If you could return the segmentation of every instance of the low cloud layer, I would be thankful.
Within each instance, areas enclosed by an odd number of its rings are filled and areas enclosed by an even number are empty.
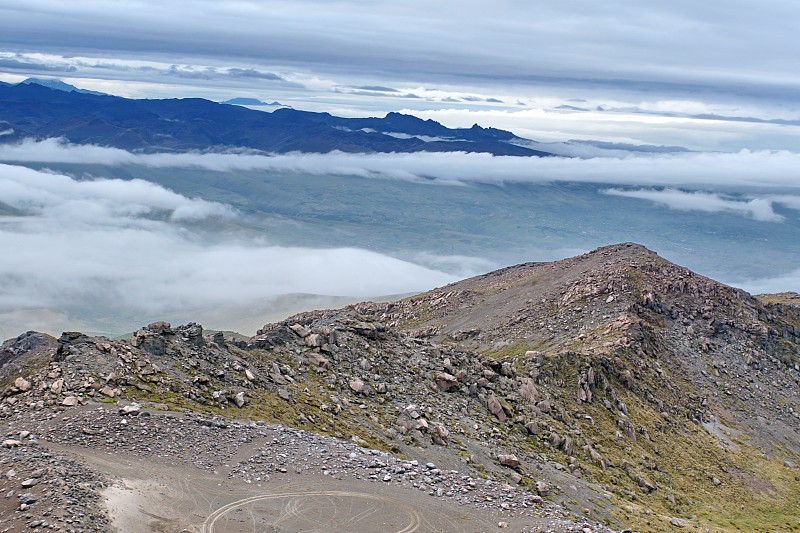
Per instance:
[[[741,200],[726,198],[719,194],[703,192],[687,192],[676,189],[667,188],[665,189],[638,189],[632,190],[608,189],[603,192],[610,195],[642,199],[677,210],[690,211],[699,211],[711,213],[729,213],[746,216],[759,221],[778,222],[782,221],[784,217],[774,212],[771,201],[763,198],[747,200]]]
[[[727,283],[734,286],[743,288],[752,294],[777,293],[789,290],[798,291],[800,288],[800,269],[799,269],[772,277],[752,279],[740,279],[727,281]]]
[[[800,186],[795,170],[800,167],[800,154],[786,151],[743,151],[735,153],[711,153],[648,154],[584,159],[560,157],[531,158],[517,157],[500,157],[484,154],[445,153],[381,154],[353,154],[347,153],[264,155],[207,153],[157,154],[136,154],[113,148],[66,144],[56,138],[42,141],[28,141],[14,145],[0,145],[0,161],[15,162],[95,164],[112,165],[130,164],[158,167],[204,168],[217,171],[250,170],[346,175],[374,178],[432,182],[443,184],[523,182],[537,183],[558,181],[600,183],[616,185],[678,187],[698,190],[705,188],[718,192],[745,190],[776,191],[800,195]]]
[[[0,317],[31,315],[57,317],[59,326],[70,324],[114,331],[114,317],[154,316],[166,318],[187,309],[206,309],[235,304],[240,308],[255,307],[279,295],[297,293],[350,296],[360,298],[425,290],[454,280],[450,275],[380,254],[358,249],[317,249],[278,247],[265,242],[241,241],[211,244],[176,221],[234,215],[231,210],[219,204],[189,199],[147,182],[114,180],[76,181],[61,175],[0,164],[0,212],[12,210],[13,215],[0,216],[0,249],[5,251],[0,267]],[[5,338],[21,332],[6,329],[8,320],[0,328],[0,337]],[[123,327],[138,327],[138,322]]]

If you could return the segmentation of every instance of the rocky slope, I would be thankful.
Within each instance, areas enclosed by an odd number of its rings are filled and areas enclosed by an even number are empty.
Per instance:
[[[198,428],[230,425],[223,419],[246,419],[276,423],[350,442],[364,452],[389,453],[364,479],[376,483],[401,483],[446,501],[474,492],[459,503],[502,513],[499,522],[526,530],[601,529],[600,523],[652,532],[697,527],[709,531],[800,531],[800,394],[800,307],[784,303],[766,303],[670,263],[638,245],[622,244],[555,263],[518,265],[394,303],[365,303],[338,310],[303,313],[264,328],[247,340],[204,334],[201,326],[157,323],[138,330],[130,340],[112,340],[65,332],[58,341],[32,332],[6,342],[0,351],[3,400],[0,409],[14,451],[25,443],[18,432],[31,432],[52,445],[84,442],[114,454],[136,449],[158,456],[175,452],[176,442],[164,449],[170,430],[144,445],[120,437],[119,419],[144,411],[167,424],[171,412],[183,411],[206,422],[184,425],[187,443]],[[68,427],[51,421],[91,405],[105,412]],[[417,466],[430,462],[445,469],[433,476],[416,470]],[[552,522],[561,508],[573,520]],[[254,453],[250,466],[270,461]],[[498,497],[495,487],[507,487],[508,497]],[[229,475],[241,477],[248,470],[240,467]],[[7,476],[11,488],[20,476]]]

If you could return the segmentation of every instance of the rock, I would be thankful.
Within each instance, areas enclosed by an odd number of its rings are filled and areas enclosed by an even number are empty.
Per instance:
[[[688,526],[689,522],[689,520],[681,518],[676,517],[672,517],[670,520],[670,524],[676,527],[684,528]]]
[[[620,380],[623,385],[628,389],[633,389],[635,384],[635,380],[633,374],[631,370],[626,370],[620,373]]]
[[[499,399],[493,394],[488,398],[488,408],[491,413],[501,422],[506,422],[508,418]]]
[[[548,496],[550,492],[550,488],[548,484],[544,481],[539,480],[541,481],[537,481],[535,485],[538,496],[544,497]]]
[[[14,382],[14,386],[21,392],[26,392],[30,389],[31,385],[29,381],[22,377],[18,377]]]
[[[538,400],[539,394],[534,382],[531,378],[522,378],[520,387],[518,392],[521,398],[533,404]]]
[[[289,326],[292,331],[300,337],[303,338],[307,337],[312,333],[306,327],[300,324],[295,323]]]
[[[144,336],[138,336],[139,346],[142,350],[154,356],[162,356],[166,354],[166,341],[161,335],[149,334]]]
[[[71,407],[77,406],[80,402],[78,397],[74,396],[69,396],[65,398],[64,399],[61,403],[62,406]]]
[[[106,386],[98,391],[102,394],[108,397],[112,398],[116,395],[116,391],[110,387]]]
[[[20,446],[22,443],[21,441],[13,439],[7,439],[2,442],[4,447],[9,448]]]
[[[58,379],[57,379],[51,384],[50,389],[52,393],[56,394],[60,394],[62,391],[64,383],[64,379],[60,378]]]
[[[148,325],[145,329],[157,334],[171,333],[171,325],[169,322],[160,321],[154,322]]]
[[[601,466],[602,469],[605,470],[607,465],[606,461],[599,452],[597,452],[593,447],[589,446],[587,448],[587,452],[593,462],[594,462]]]
[[[349,386],[352,391],[356,393],[360,393],[364,391],[365,387],[365,383],[359,378],[354,378],[349,381]]]
[[[317,352],[310,352],[306,355],[309,362],[319,367],[327,367],[329,364],[329,360]]]
[[[34,486],[38,484],[40,479],[36,478],[28,478],[21,483],[22,488],[29,488]]]
[[[459,383],[456,377],[446,372],[437,372],[435,376],[435,380],[439,389],[445,392],[450,392],[459,389]]]
[[[522,482],[523,476],[516,472],[513,472],[509,477],[513,484],[519,484]]]
[[[448,441],[449,432],[443,423],[432,423],[431,435],[433,443],[442,446],[447,446]]]
[[[253,381],[255,380],[255,376],[249,369],[245,369],[244,374],[245,372],[245,378],[249,381]]]
[[[289,401],[290,397],[290,393],[287,389],[283,388],[278,389],[278,394],[281,399]]]
[[[126,405],[119,409],[119,414],[123,415],[136,416],[140,413],[141,407],[138,403],[132,403],[134,404]]]
[[[572,437],[566,436],[561,444],[564,451],[565,455],[570,456],[574,455],[575,448],[574,445],[574,441]]]
[[[322,335],[315,333],[305,336],[305,344],[310,347],[315,348],[322,347],[326,343],[326,339]]]
[[[236,405],[240,408],[244,406],[245,404],[245,396],[244,392],[238,392],[234,397],[234,401]]]
[[[19,500],[21,504],[26,505],[30,505],[37,502],[39,498],[35,495],[31,493],[25,493],[20,495],[19,496]]]
[[[511,468],[516,469],[520,468],[521,464],[519,460],[516,455],[512,454],[498,454],[497,459],[501,465]]]

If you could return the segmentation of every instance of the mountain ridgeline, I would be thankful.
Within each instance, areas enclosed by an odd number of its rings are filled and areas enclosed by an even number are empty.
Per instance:
[[[3,396],[0,417],[11,420],[30,408],[58,411],[103,402],[136,400],[138,405],[273,422],[358,442],[396,454],[458,464],[461,474],[503,481],[533,494],[531,502],[553,501],[581,520],[647,532],[697,527],[704,531],[793,531],[800,525],[800,308],[787,298],[761,300],[678,266],[635,244],[619,244],[554,263],[526,263],[473,278],[393,303],[364,303],[337,310],[306,312],[264,327],[251,339],[206,333],[200,325],[150,324],[125,341],[65,332],[58,340],[33,331],[6,342],[0,350]]]
[[[450,129],[434,121],[391,112],[384,118],[343,118],[327,114],[280,108],[270,113],[196,98],[178,99],[133,99],[65,89],[60,85],[45,86],[35,81],[16,85],[0,84],[0,131],[10,132],[0,136],[0,142],[8,143],[30,138],[35,139],[61,137],[74,144],[93,144],[131,150],[152,152],[175,151],[249,149],[272,153],[302,152],[323,153],[334,151],[361,153],[390,152],[479,152],[511,156],[545,156],[550,154],[514,144],[519,138],[507,131],[475,125],[471,128]]]

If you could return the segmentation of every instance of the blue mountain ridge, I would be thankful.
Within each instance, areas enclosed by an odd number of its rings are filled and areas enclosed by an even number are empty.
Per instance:
[[[507,131],[475,125],[471,128],[450,129],[435,121],[391,112],[383,118],[346,118],[282,107],[270,113],[196,98],[176,99],[129,99],[116,96],[53,89],[37,83],[0,86],[0,127],[15,131],[0,138],[5,143],[31,138],[37,139],[61,137],[74,144],[92,144],[146,152],[201,150],[251,149],[274,153],[299,152],[322,153],[337,151],[357,153],[392,152],[480,152],[506,156],[547,156],[552,154],[509,143],[519,137]]]

